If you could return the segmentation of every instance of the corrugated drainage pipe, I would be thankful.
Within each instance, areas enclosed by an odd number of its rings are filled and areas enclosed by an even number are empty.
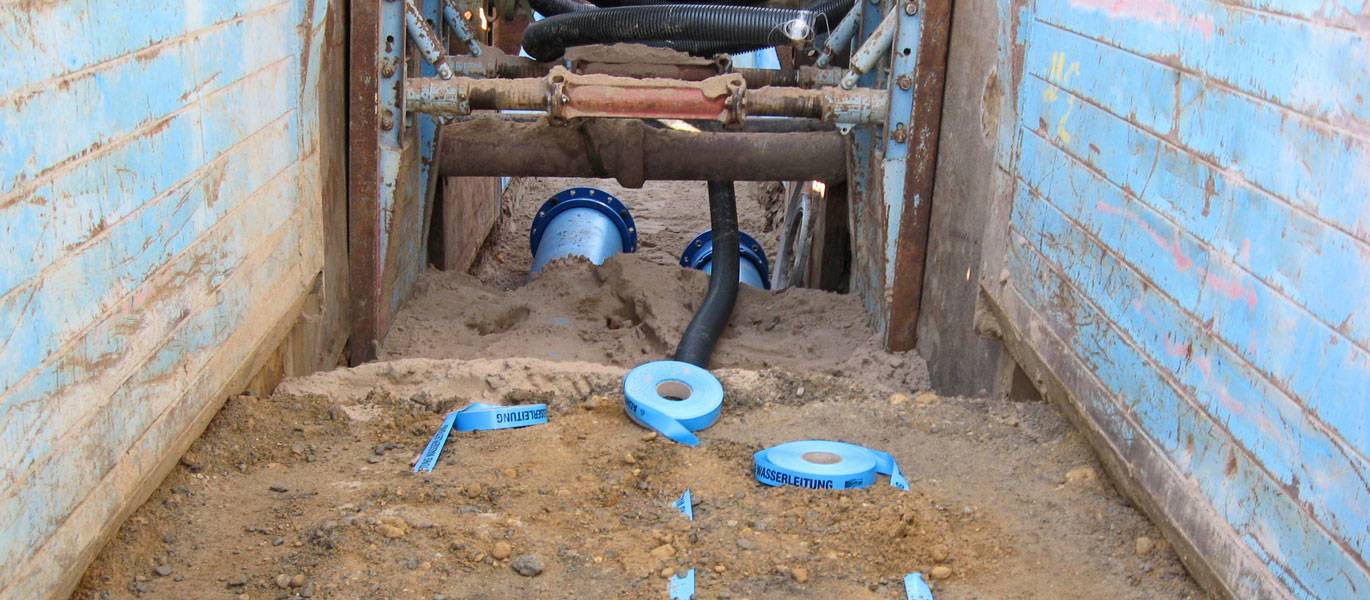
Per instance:
[[[585,257],[595,264],[601,264],[609,257],[620,252],[635,252],[637,247],[637,233],[631,214],[621,201],[604,191],[589,187],[577,187],[564,190],[549,198],[539,210],[530,230],[530,244],[534,257],[530,273],[537,273],[551,260],[573,256]]]
[[[682,336],[675,355],[675,361],[688,363],[707,369],[713,349],[727,324],[737,299],[739,287],[739,234],[733,181],[708,181],[708,188],[711,225],[718,242],[716,253],[717,264],[710,274],[709,288],[701,305]]]
[[[739,281],[758,289],[770,289],[768,262],[764,250],[756,240],[745,232],[739,232],[740,244]],[[688,268],[699,269],[711,274],[714,254],[713,229],[705,231],[694,238],[686,247],[680,258],[680,264]]]

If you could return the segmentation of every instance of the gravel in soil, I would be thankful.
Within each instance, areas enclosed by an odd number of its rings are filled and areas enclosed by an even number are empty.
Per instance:
[[[506,220],[471,275],[430,272],[399,316],[379,362],[288,380],[270,397],[234,396],[169,477],[122,527],[88,570],[73,598],[429,598],[509,600],[517,598],[665,598],[669,576],[696,569],[699,599],[902,598],[902,576],[920,570],[932,581],[937,599],[1204,598],[1156,528],[1113,489],[1083,439],[1050,403],[940,397],[928,391],[924,362],[915,354],[882,352],[855,297],[801,289],[772,293],[746,289],[713,362],[727,392],[723,415],[691,449],[637,427],[622,412],[621,376],[634,365],[668,356],[708,283],[703,275],[674,266],[674,252],[707,223],[701,184],[651,184],[642,191],[606,186],[642,215],[643,251],[596,266],[577,260],[556,261],[524,286],[527,248],[511,241],[544,197],[575,181],[521,182],[506,202]],[[901,493],[883,478],[867,489],[840,492],[766,487],[751,477],[752,453],[776,443],[809,438],[842,440],[894,453],[913,488]],[[447,412],[473,402],[549,404],[549,424],[510,430],[454,433],[432,473],[414,474],[411,465]],[[740,188],[744,226],[773,247],[774,190],[758,185]],[[696,519],[690,522],[670,504],[689,487]]]

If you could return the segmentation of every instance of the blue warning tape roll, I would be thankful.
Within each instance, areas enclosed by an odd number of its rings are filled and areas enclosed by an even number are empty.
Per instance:
[[[709,371],[688,363],[667,360],[646,363],[631,370],[624,378],[625,409],[629,417],[643,427],[655,430],[676,442],[694,446],[700,442],[693,432],[709,427],[718,419],[724,393],[722,383]]]
[[[490,430],[523,427],[547,422],[547,409],[545,404],[536,404],[513,406],[500,406],[481,403],[473,403],[465,408],[449,413],[414,465],[414,472],[432,471],[451,431],[455,429],[459,431]]]
[[[849,443],[823,440],[806,440],[785,443],[754,453],[754,476],[762,483],[773,486],[792,485],[816,489],[853,489],[866,487],[875,483],[876,473],[889,475],[891,485],[902,490],[909,490],[908,484],[892,455]]]

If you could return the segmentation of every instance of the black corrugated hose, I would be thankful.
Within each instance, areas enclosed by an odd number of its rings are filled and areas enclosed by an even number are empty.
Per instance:
[[[593,5],[603,8],[671,4],[696,4],[719,5],[729,5],[738,6],[763,4],[770,0],[589,0]]]
[[[785,45],[826,31],[837,24],[853,4],[855,0],[831,0],[811,9],[789,9],[747,6],[672,4],[607,8],[585,10],[567,8],[565,4],[576,4],[571,0],[529,0],[532,7],[543,15],[556,14],[531,24],[525,29],[522,39],[524,50],[536,60],[547,61],[559,58],[567,47],[624,42],[718,42],[734,44],[739,48]]]
[[[708,181],[708,188],[713,248],[709,288],[701,305],[684,333],[676,351],[675,360],[692,364],[707,369],[712,352],[732,313],[739,291],[740,251],[740,238],[735,203],[734,184],[730,181]]]
[[[746,5],[762,4],[768,0],[589,0],[593,5],[581,3],[575,0],[530,0],[530,7],[545,17],[553,16],[566,13],[587,10],[592,10],[598,7],[619,7],[670,4]]]

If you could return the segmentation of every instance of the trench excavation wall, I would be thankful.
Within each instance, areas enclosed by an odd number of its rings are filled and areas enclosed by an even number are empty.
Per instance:
[[[156,486],[230,393],[242,390],[263,366],[278,373],[308,371],[335,362],[347,329],[338,319],[346,257],[331,232],[346,230],[343,196],[341,12],[326,0],[274,0],[86,2],[61,1],[13,4],[0,12],[0,39],[8,50],[0,70],[0,239],[0,431],[0,598],[65,598],[104,541]],[[303,308],[310,318],[296,325]]]
[[[960,148],[961,167],[992,174],[977,291],[982,297],[981,329],[1004,337],[1010,351],[1047,395],[1070,408],[1125,488],[1165,527],[1200,580],[1237,598],[1354,598],[1370,594],[1370,409],[1370,204],[1370,69],[1365,4],[1184,0],[1119,2],[1088,0],[1008,1],[958,4],[957,31],[997,31],[998,46],[952,45],[953,76],[974,76],[974,85],[950,85],[974,111],[960,111],[948,126],[985,136]],[[945,224],[956,216],[934,216],[934,233]]]

